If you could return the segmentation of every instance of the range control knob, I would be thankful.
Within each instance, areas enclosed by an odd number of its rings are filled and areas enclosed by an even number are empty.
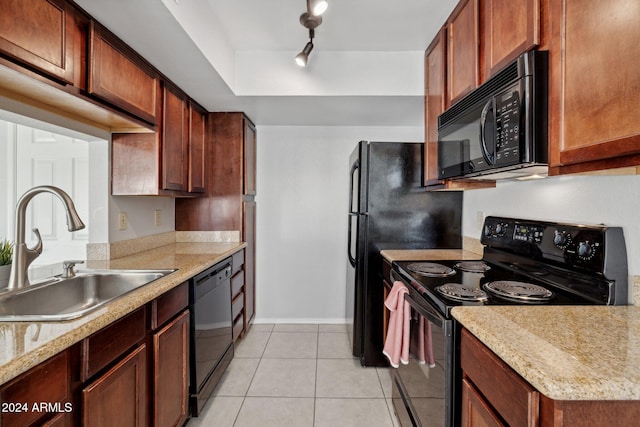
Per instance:
[[[491,227],[489,225],[485,225],[484,230],[484,235],[487,237],[491,237],[493,235],[493,231]]]
[[[595,254],[595,249],[594,245],[590,244],[589,241],[582,241],[578,243],[577,250],[578,257],[579,257],[584,260],[588,260],[592,258]]]
[[[501,236],[505,234],[507,227],[507,225],[502,223],[500,223],[496,225],[496,230],[495,230],[497,235]]]
[[[562,249],[567,247],[571,241],[571,235],[568,233],[563,231],[561,232],[556,230],[554,234],[554,237],[553,242],[557,247]]]

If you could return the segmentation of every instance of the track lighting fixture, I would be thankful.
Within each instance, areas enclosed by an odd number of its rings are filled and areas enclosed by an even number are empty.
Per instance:
[[[308,29],[309,29],[309,41],[304,48],[295,58],[296,63],[301,67],[306,67],[308,61],[308,57],[313,47],[314,29],[318,27],[322,22],[322,18],[320,15],[325,12],[328,6],[328,2],[325,0],[306,0],[307,7],[307,11],[302,14],[299,19],[301,25]]]
[[[306,67],[308,59],[308,57],[314,46],[313,45],[314,30],[309,28],[309,35],[310,39],[307,43],[303,49],[295,58],[297,65],[301,67]]]

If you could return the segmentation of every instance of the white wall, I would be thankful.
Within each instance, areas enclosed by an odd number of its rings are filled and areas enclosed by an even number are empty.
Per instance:
[[[640,275],[640,222],[637,217],[640,210],[640,176],[562,176],[533,181],[509,181],[499,182],[495,189],[472,190],[464,192],[463,231],[464,236],[480,238],[481,226],[479,218],[482,214],[588,224],[605,224],[611,226],[621,226],[625,237],[630,275]]]
[[[348,203],[349,157],[359,140],[422,141],[423,127],[259,127],[257,155],[257,238],[256,322],[345,322],[347,218]]]

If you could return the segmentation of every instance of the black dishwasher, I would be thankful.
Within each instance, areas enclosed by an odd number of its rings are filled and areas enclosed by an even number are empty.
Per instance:
[[[198,415],[233,357],[232,324],[230,277],[231,277],[231,258],[228,258],[194,277],[190,284],[189,300],[191,309],[190,380],[191,412],[194,417]]]

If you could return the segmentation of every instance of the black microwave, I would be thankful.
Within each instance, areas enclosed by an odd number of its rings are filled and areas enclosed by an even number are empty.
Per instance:
[[[467,95],[438,117],[438,179],[474,178],[491,179],[514,178],[537,174],[546,175],[548,170],[547,116],[548,96],[548,53],[544,51],[531,51],[520,56],[483,84]]]

